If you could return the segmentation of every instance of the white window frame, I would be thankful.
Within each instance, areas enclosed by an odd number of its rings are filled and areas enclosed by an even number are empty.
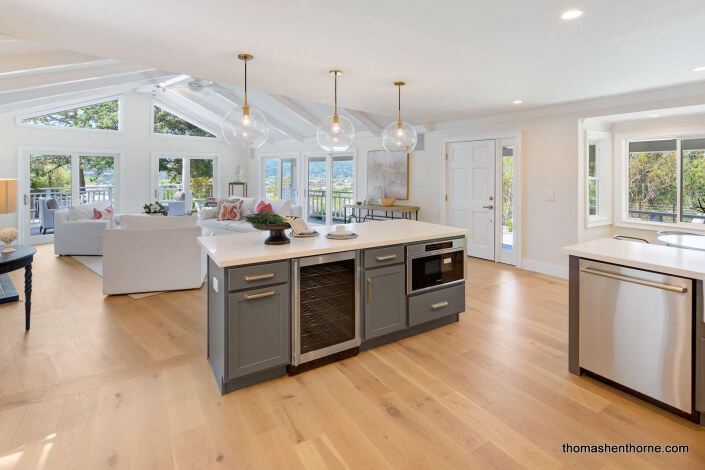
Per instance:
[[[682,163],[681,146],[681,140],[700,138],[705,138],[705,128],[675,130],[671,133],[662,133],[655,131],[637,133],[619,134],[614,135],[613,154],[621,156],[614,159],[614,168],[616,179],[614,205],[614,211],[616,218],[614,225],[619,227],[632,228],[653,231],[658,231],[670,229],[685,229],[691,232],[705,233],[705,224],[698,224],[680,221],[681,209],[681,167]],[[661,140],[672,140],[676,139],[677,169],[677,189],[676,222],[672,223],[645,221],[629,219],[628,214],[629,157],[629,142],[636,141]]]
[[[585,219],[585,228],[591,228],[601,226],[609,225],[613,223],[612,209],[612,165],[613,146],[612,135],[610,132],[588,129],[584,129],[583,152],[583,167],[584,175],[583,182],[584,190],[583,195]],[[589,144],[591,140],[603,141],[607,141],[602,147],[602,152],[596,154],[596,170],[598,181],[599,181],[597,199],[597,214],[590,215],[589,185]]]
[[[149,201],[158,200],[159,180],[158,170],[160,158],[178,158],[183,159],[183,164],[182,169],[183,173],[182,178],[182,183],[185,194],[185,203],[186,211],[191,210],[192,202],[190,187],[190,163],[192,159],[212,159],[214,164],[213,186],[213,193],[215,197],[219,197],[220,193],[220,163],[221,159],[219,153],[189,152],[174,152],[158,151],[151,153],[150,176],[150,196]],[[185,191],[188,187],[189,191]]]
[[[219,142],[223,140],[221,137],[220,132],[215,130],[210,126],[204,123],[200,120],[184,113],[176,110],[172,107],[154,98],[150,99],[150,136],[159,138],[192,139],[212,142],[217,141]],[[183,120],[212,134],[214,137],[187,135],[170,134],[158,133],[154,131],[155,120],[155,105]]]
[[[73,200],[78,195],[79,187],[78,174],[77,170],[80,164],[80,156],[106,156],[114,158],[114,180],[113,205],[116,214],[120,212],[122,206],[123,150],[98,149],[52,146],[18,146],[19,187],[20,197],[18,215],[18,232],[19,238],[23,244],[40,244],[53,242],[54,234],[30,236],[29,227],[24,223],[29,209],[25,203],[29,196],[28,188],[30,183],[29,177],[30,173],[30,155],[35,154],[49,155],[50,154],[70,156],[72,160],[71,164],[72,172],[72,181],[71,185]]]
[[[288,160],[292,159],[296,160],[297,169],[296,170],[297,187],[295,189],[295,200],[292,205],[298,205],[302,204],[302,181],[300,176],[301,174],[301,152],[284,152],[282,153],[273,153],[263,154],[259,156],[258,172],[258,194],[261,199],[266,199],[267,194],[266,192],[265,169],[264,165],[266,160],[278,160],[279,181],[281,182],[281,170],[282,160]],[[279,197],[281,198],[281,183]]]
[[[326,176],[327,180],[326,187],[326,203],[327,207],[332,207],[332,191],[333,178],[332,174],[333,168],[333,159],[336,157],[352,157],[353,165],[353,191],[354,199],[358,192],[358,171],[357,148],[351,148],[346,151],[340,152],[312,151],[302,152],[301,178],[302,190],[300,190],[302,211],[304,220],[308,220],[309,216],[308,210],[309,172],[309,160],[317,158],[325,158],[326,164]],[[326,216],[325,225],[332,225],[333,223],[331,210],[326,210]]]
[[[120,134],[124,134],[124,121],[123,116],[124,102],[123,95],[116,95],[84,101],[70,102],[65,102],[60,105],[53,104],[49,106],[38,107],[20,114],[16,115],[16,126],[21,127],[34,129],[97,133]],[[118,130],[84,128],[55,126],[39,124],[23,123],[22,120],[48,114],[60,112],[106,102],[118,101]]]

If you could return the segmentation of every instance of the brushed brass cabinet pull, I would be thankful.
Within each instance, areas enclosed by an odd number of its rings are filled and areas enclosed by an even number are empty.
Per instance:
[[[250,275],[246,275],[244,276],[244,280],[248,282],[261,280],[274,278],[276,274],[277,273],[265,273],[267,274]]]
[[[376,260],[379,261],[384,261],[394,259],[398,256],[395,254],[389,254],[391,255],[376,256]]]
[[[447,301],[443,301],[438,303],[430,305],[430,307],[432,310],[436,310],[447,306],[449,305],[449,302]]]
[[[274,296],[277,290],[273,289],[270,291],[253,294],[244,294],[244,299],[247,300],[252,300],[267,297]]]
[[[372,302],[372,282],[371,278],[369,278],[367,279],[368,285],[368,298],[367,302],[368,304]]]

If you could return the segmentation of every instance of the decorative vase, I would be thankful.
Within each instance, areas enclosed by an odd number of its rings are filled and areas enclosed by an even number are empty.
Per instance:
[[[15,251],[11,246],[13,241],[17,239],[18,233],[16,229],[12,228],[7,228],[0,231],[0,241],[3,241],[5,244],[5,246],[1,253],[3,254],[7,254],[11,253]]]
[[[269,237],[263,242],[268,245],[279,245],[288,244],[292,241],[285,235],[285,230],[291,228],[288,222],[279,224],[259,225],[254,225],[254,228],[261,230],[268,230],[270,233]]]

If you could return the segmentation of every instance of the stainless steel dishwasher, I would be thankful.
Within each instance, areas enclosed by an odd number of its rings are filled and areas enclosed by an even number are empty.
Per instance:
[[[693,413],[693,386],[692,347],[693,303],[692,280],[587,260],[581,258],[579,280],[579,366],[584,369],[687,413]]]

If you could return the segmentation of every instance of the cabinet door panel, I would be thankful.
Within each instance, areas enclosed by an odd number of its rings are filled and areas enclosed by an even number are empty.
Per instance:
[[[369,270],[365,271],[364,281],[365,285],[363,302],[364,308],[364,339],[369,339],[377,337],[406,328],[406,309],[404,265],[394,266]]]
[[[280,365],[290,364],[290,299],[288,283],[230,295],[229,306],[229,378],[234,378]]]

